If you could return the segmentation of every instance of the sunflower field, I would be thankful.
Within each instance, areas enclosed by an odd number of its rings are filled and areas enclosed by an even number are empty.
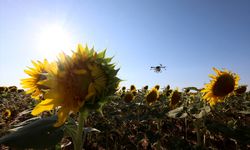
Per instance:
[[[240,76],[230,71],[213,68],[215,75],[210,75],[211,81],[202,88],[192,87],[188,87],[180,89],[166,85],[164,88],[157,85],[150,87],[146,85],[140,89],[134,85],[128,87],[118,87],[121,80],[116,76],[119,69],[115,69],[115,65],[111,63],[112,59],[105,56],[105,50],[98,53],[93,49],[79,45],[77,50],[70,56],[63,53],[59,55],[58,61],[54,62],[42,61],[32,61],[33,66],[24,72],[30,76],[20,81],[25,91],[14,86],[8,87],[0,87],[0,139],[1,149],[58,149],[69,150],[73,149],[78,150],[84,149],[89,150],[145,150],[150,149],[154,150],[209,149],[223,149],[227,150],[250,149],[250,91],[247,91],[247,85],[239,85]]]

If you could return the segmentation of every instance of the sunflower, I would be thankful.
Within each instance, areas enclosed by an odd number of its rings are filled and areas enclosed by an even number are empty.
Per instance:
[[[126,92],[123,98],[124,101],[128,103],[132,101],[134,98],[134,94],[131,92]]]
[[[158,91],[160,88],[160,86],[159,85],[155,85],[154,88],[156,88]]]
[[[146,95],[146,100],[148,104],[150,104],[154,102],[159,99],[159,93],[158,89],[154,87],[154,88],[151,89]]]
[[[145,86],[141,88],[143,89],[141,90],[144,94],[148,92],[148,85]]]
[[[148,90],[148,85],[147,85],[143,87],[143,90],[146,91]]]
[[[38,62],[32,61],[32,63],[34,66],[34,68],[30,68],[29,66],[29,70],[24,70],[24,72],[30,76],[30,78],[22,79],[21,80],[21,84],[23,88],[27,89],[26,93],[29,94],[31,94],[31,97],[38,100],[43,93],[44,93],[43,90],[47,90],[45,89],[49,88],[41,84],[42,81],[46,80],[46,74],[48,73],[48,69],[51,64],[50,64],[45,58],[43,62],[37,61]]]
[[[131,85],[130,87],[130,91],[136,91],[136,89],[135,85]]]
[[[170,85],[167,85],[166,89],[169,90],[170,90]]]
[[[170,85],[167,85],[167,87],[165,87],[164,91],[163,91],[168,98],[172,92],[172,89],[170,89]]]
[[[126,87],[124,85],[122,88],[122,91],[125,91],[126,89]]]
[[[45,79],[41,84],[49,88],[44,95],[45,100],[41,102],[33,109],[32,114],[37,115],[44,111],[48,111],[58,107],[58,121],[54,126],[58,127],[62,125],[66,120],[71,112],[76,114],[83,107],[93,105],[100,106],[104,97],[114,94],[120,81],[120,79],[116,77],[118,70],[114,70],[115,64],[110,64],[111,58],[105,58],[105,51],[98,53],[93,50],[95,49],[88,49],[88,47],[83,47],[79,44],[76,52],[71,56],[61,53],[57,62],[57,67],[47,69],[48,73]]]
[[[170,101],[170,106],[172,109],[176,107],[176,106],[181,100],[181,92],[178,91],[178,89],[176,89],[173,91],[172,92],[169,97]]]
[[[11,86],[9,87],[8,88],[8,92],[17,92],[17,90],[18,90],[16,86]]]
[[[243,85],[239,86],[235,91],[235,94],[238,95],[244,94],[245,93],[247,89],[247,85]]]
[[[240,78],[238,75],[233,73],[226,70],[224,70],[222,71],[215,68],[212,69],[215,71],[216,75],[209,75],[212,79],[210,83],[206,84],[205,87],[201,92],[204,93],[203,98],[210,103],[211,106],[215,105],[218,102],[223,102],[226,97],[231,95],[238,86],[238,82]]]
[[[4,109],[6,110],[2,112],[2,116],[5,120],[6,119],[10,118],[11,114],[11,110],[9,109]]]
[[[137,91],[135,86],[133,85],[131,85],[130,88],[130,92],[132,92],[135,97],[137,95]]]
[[[0,87],[0,93],[4,93],[4,92],[8,91],[8,88],[6,87]]]

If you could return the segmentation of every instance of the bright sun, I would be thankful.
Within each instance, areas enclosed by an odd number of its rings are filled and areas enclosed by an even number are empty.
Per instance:
[[[71,51],[73,47],[72,42],[72,38],[68,32],[60,25],[56,24],[52,24],[43,27],[38,35],[38,41],[37,48],[39,52],[39,54],[48,59],[49,60],[53,60],[57,57],[59,53],[63,51],[63,52],[67,53]]]

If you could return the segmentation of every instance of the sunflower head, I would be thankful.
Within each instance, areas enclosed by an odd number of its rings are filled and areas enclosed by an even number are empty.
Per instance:
[[[134,98],[134,94],[131,92],[126,92],[124,95],[123,100],[128,103],[132,101]]]
[[[184,91],[185,93],[189,93],[190,92],[190,88],[185,88]]]
[[[167,85],[167,87],[165,87],[164,92],[167,97],[169,97],[172,92],[172,89],[170,89],[170,85]]]
[[[3,93],[8,91],[8,88],[6,87],[2,87],[1,85],[0,89],[0,93]]]
[[[147,85],[143,87],[143,90],[147,91],[148,89],[148,85]]]
[[[156,88],[152,88],[146,95],[146,100],[148,104],[151,104],[159,99],[159,92]]]
[[[204,93],[203,98],[209,102],[211,106],[215,105],[218,102],[222,102],[226,97],[231,95],[237,88],[238,86],[238,82],[240,78],[237,74],[232,73],[226,70],[224,70],[222,71],[215,68],[212,69],[216,72],[216,75],[210,75],[211,79],[212,78],[211,82],[205,85],[205,88],[200,92]]]
[[[91,49],[78,45],[77,51],[71,56],[67,55],[63,53],[59,56],[57,63],[56,69],[49,68],[47,77],[45,81],[40,84],[49,88],[44,95],[45,100],[40,103],[36,106],[32,112],[33,115],[37,115],[44,111],[51,110],[59,106],[58,117],[58,121],[54,126],[59,126],[63,124],[66,120],[70,112],[76,113],[82,109],[90,110],[93,109],[100,109],[102,105],[106,102],[106,97],[116,92],[120,79],[116,77],[118,70],[115,70],[115,65],[110,63],[112,58],[105,58],[105,50],[99,53],[95,52],[93,48]]]
[[[137,95],[137,91],[135,86],[133,85],[131,85],[130,88],[130,93],[131,91],[133,95],[136,96]]]
[[[32,68],[28,67],[30,68],[28,70],[24,70],[24,72],[30,76],[30,78],[22,79],[21,80],[21,84],[24,89],[27,89],[26,93],[29,94],[31,94],[31,97],[38,100],[43,93],[44,95],[44,90],[46,90],[49,88],[46,86],[42,85],[42,82],[46,80],[47,78],[48,68],[53,64],[51,64],[45,59],[43,62],[37,61],[38,62],[32,61],[32,64],[35,66]]]
[[[181,92],[177,91],[179,90],[177,89],[173,91],[172,92],[170,96],[169,95],[170,103],[170,108],[172,108],[172,109],[176,107],[176,106],[181,100]]]
[[[135,85],[131,85],[130,87],[130,91],[136,91],[136,89]]]
[[[245,93],[247,89],[247,85],[242,85],[238,87],[235,91],[236,95],[239,95]]]
[[[17,92],[17,90],[18,90],[16,86],[11,86],[9,87],[8,88],[8,92]]]
[[[122,91],[125,91],[126,89],[126,87],[124,85],[122,88]]]
[[[160,88],[160,86],[159,85],[155,85],[154,88],[156,88],[158,91]]]
[[[9,119],[11,116],[11,110],[9,109],[4,109],[6,110],[2,112],[2,115],[3,119]]]

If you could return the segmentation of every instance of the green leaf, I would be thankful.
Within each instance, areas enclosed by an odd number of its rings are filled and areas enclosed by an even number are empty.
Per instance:
[[[101,131],[95,128],[89,127],[85,127],[84,130],[84,132],[88,134],[88,133],[93,132],[101,132]]]
[[[224,136],[229,138],[233,138],[233,139],[237,140],[237,143],[242,144],[246,144],[250,143],[250,127],[248,126],[242,126],[238,128],[234,129],[230,127],[226,126],[226,125],[219,122],[217,122],[213,120],[206,119],[205,122],[205,124],[207,128],[210,132],[213,132],[217,134],[220,133]]]
[[[184,90],[188,90],[201,91],[197,88],[195,87],[185,87]]]
[[[250,111],[240,111],[237,113],[246,114],[244,115],[249,115],[250,113]]]
[[[0,144],[3,144],[11,147],[24,149],[25,148],[35,148],[42,149],[51,147],[56,145],[62,139],[63,135],[63,126],[57,128],[53,126],[57,120],[57,116],[51,116],[53,117],[43,118],[35,121],[25,126],[21,127],[17,131],[5,136],[0,139]]]
[[[199,114],[193,114],[194,117],[198,119],[201,118],[203,118],[206,114],[205,110],[201,110]]]
[[[13,132],[16,131],[24,126],[29,124],[37,120],[42,119],[39,117],[34,117],[29,119],[28,119],[22,122],[15,125],[13,126],[16,127],[9,130],[9,131]]]
[[[178,117],[181,118],[185,118],[189,115],[186,113],[187,112],[183,113]]]
[[[235,140],[239,141],[240,145],[241,143],[244,144],[249,144],[250,142],[250,127],[248,126],[241,126],[243,127],[236,128],[234,132],[234,136],[231,138],[237,139]]]
[[[169,116],[167,117],[173,118],[177,118],[178,116],[182,116],[182,114],[184,111],[183,106],[179,107],[173,110],[169,111],[167,115]]]
[[[208,113],[212,110],[211,109],[210,106],[205,106],[204,109],[205,112]]]
[[[76,135],[77,125],[76,120],[75,122],[74,118],[70,117],[69,116],[68,121],[64,126],[64,134],[67,136],[74,137]]]

